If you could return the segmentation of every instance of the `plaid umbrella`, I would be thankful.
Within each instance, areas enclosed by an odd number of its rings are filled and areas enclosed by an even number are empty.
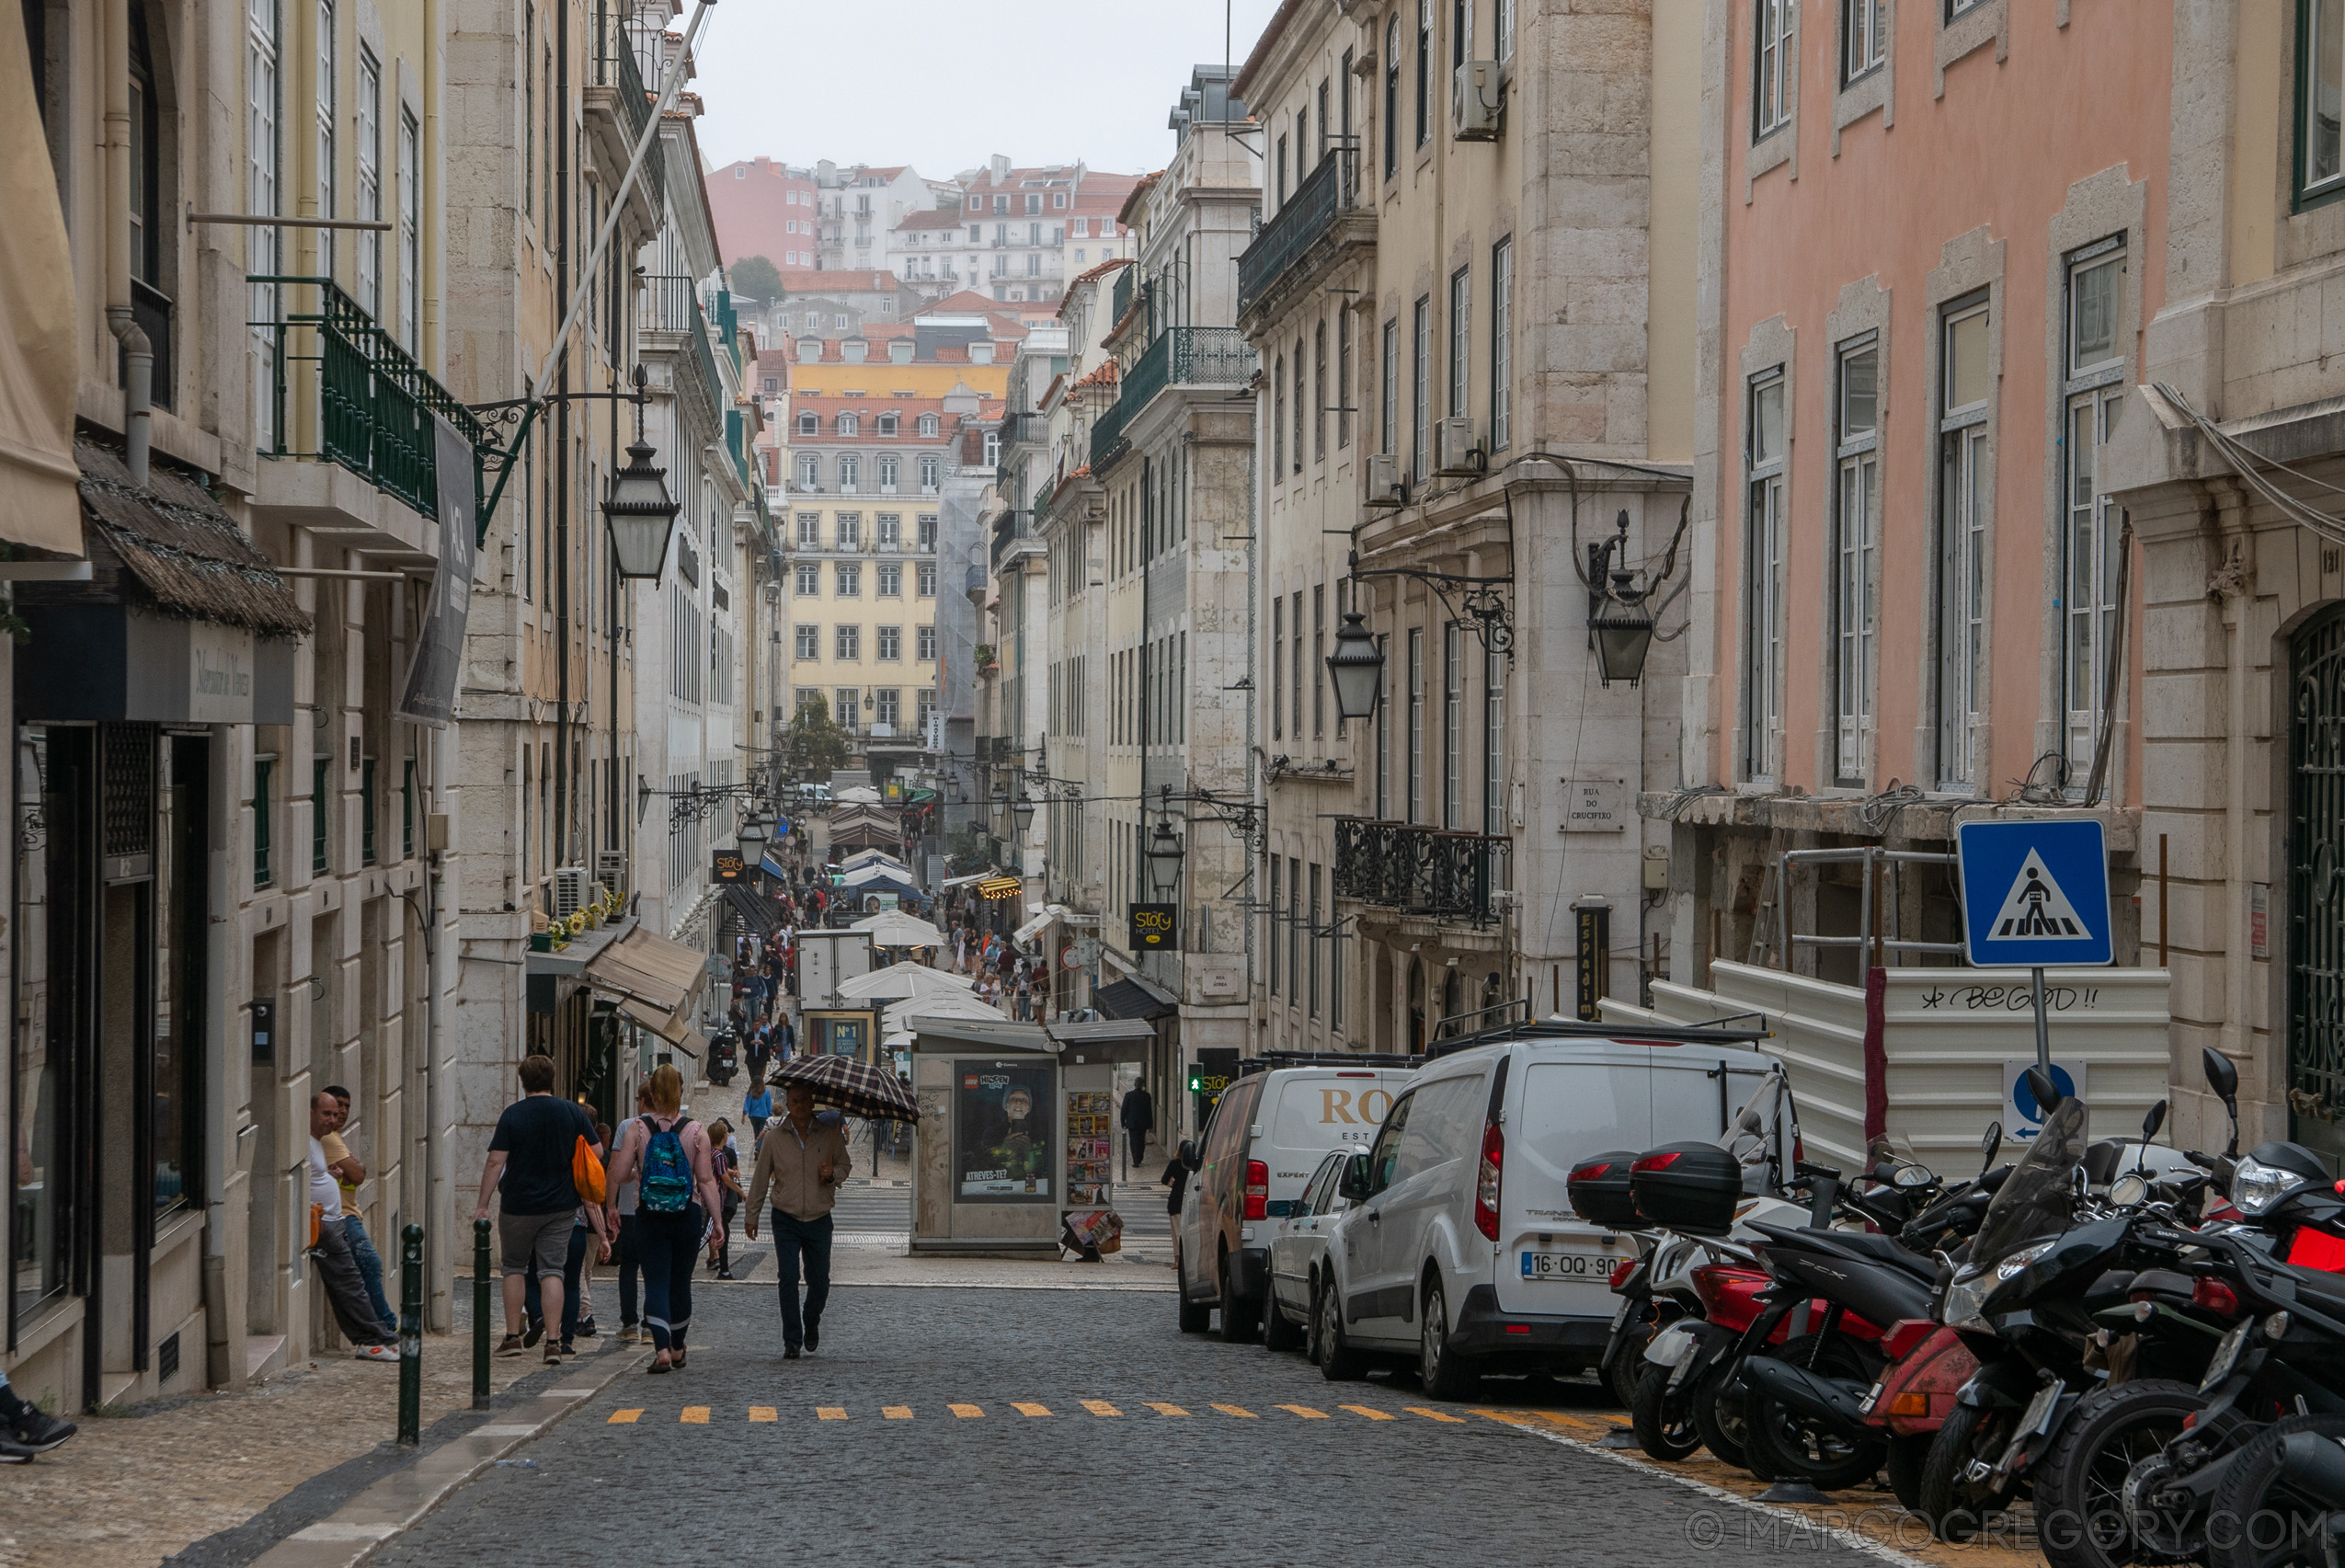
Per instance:
[[[850,1056],[823,1054],[795,1056],[772,1071],[770,1082],[785,1089],[795,1082],[810,1085],[817,1103],[834,1105],[864,1119],[916,1122],[920,1115],[910,1091],[892,1071],[878,1068]]]

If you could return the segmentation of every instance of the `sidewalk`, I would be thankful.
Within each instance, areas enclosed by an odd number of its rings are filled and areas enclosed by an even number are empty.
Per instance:
[[[337,1357],[306,1361],[237,1393],[198,1393],[104,1415],[82,1415],[75,1438],[34,1462],[0,1471],[10,1505],[0,1513],[0,1562],[35,1568],[150,1568],[195,1543],[206,1543],[183,1562],[215,1568],[249,1562],[273,1540],[309,1521],[303,1516],[248,1533],[261,1539],[212,1540],[286,1501],[312,1517],[332,1512],[341,1499],[406,1463],[409,1456],[395,1448],[399,1368]],[[457,1333],[424,1340],[421,1422],[429,1446],[442,1418],[471,1414],[471,1280],[460,1275],[455,1291]],[[515,1384],[548,1370],[537,1354],[492,1361],[492,1386],[500,1407],[510,1402]]]

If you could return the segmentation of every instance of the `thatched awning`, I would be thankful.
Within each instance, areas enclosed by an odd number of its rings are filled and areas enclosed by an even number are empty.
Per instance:
[[[86,438],[75,441],[85,536],[96,579],[109,578],[125,601],[146,601],[164,614],[245,628],[267,639],[308,635],[313,624],[284,578],[213,498],[188,476],[161,464],[153,467],[145,488],[133,487],[120,452]]]

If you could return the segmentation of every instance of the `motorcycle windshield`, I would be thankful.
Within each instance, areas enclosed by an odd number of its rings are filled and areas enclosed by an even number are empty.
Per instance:
[[[2079,1098],[2064,1099],[1990,1204],[1970,1251],[1972,1270],[1981,1270],[2030,1243],[2068,1230],[2072,1216],[2072,1174],[2082,1159],[2085,1148],[2086,1106]]]

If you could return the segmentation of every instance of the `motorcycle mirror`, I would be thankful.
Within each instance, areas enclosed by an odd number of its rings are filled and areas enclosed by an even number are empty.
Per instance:
[[[1182,1164],[1194,1173],[1200,1168],[1201,1162],[1193,1140],[1184,1139],[1178,1147],[1178,1157]]]
[[[2047,1118],[2058,1108],[2064,1097],[2051,1077],[2041,1068],[2030,1067],[2024,1074],[2024,1079],[2042,1115]]]
[[[2161,1098],[2150,1109],[2146,1115],[2143,1126],[2143,1140],[2145,1145],[2154,1139],[2161,1128],[2168,1112],[2168,1102]]]
[[[2128,1208],[2137,1207],[2146,1199],[2149,1190],[2148,1181],[2139,1173],[2127,1173],[2112,1182],[2108,1191],[2108,1200],[2112,1206]]]
[[[2238,1150],[2236,1092],[2237,1086],[2237,1070],[2235,1063],[2212,1046],[2202,1047],[2202,1070],[2208,1085],[2225,1104],[2232,1127],[2225,1157],[2236,1158]]]
[[[1927,1186],[1935,1180],[1934,1173],[1927,1167],[1917,1163],[1906,1163],[1896,1168],[1892,1176],[1892,1185],[1907,1190]]]
[[[1981,1141],[1982,1163],[1982,1175],[1991,1166],[2004,1136],[2003,1124],[1997,1119],[1991,1122],[1984,1133]]]

